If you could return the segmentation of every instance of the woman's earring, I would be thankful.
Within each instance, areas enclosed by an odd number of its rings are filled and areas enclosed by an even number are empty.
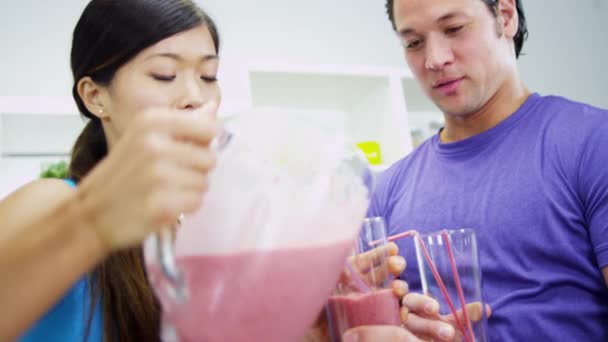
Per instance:
[[[108,115],[104,115],[104,109],[102,108],[99,109],[99,114],[101,121],[108,122],[110,121],[110,117]]]

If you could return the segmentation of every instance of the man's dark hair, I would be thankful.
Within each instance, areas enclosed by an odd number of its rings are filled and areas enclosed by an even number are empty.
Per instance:
[[[527,28],[525,15],[522,2],[524,0],[516,0],[516,6],[519,19],[519,23],[518,30],[516,34],[513,39],[514,41],[516,57],[519,57],[524,43],[528,36],[528,32]],[[396,29],[394,18],[394,0],[386,0],[386,10],[389,18],[394,29]],[[486,4],[491,13],[495,16],[497,16],[497,9],[499,0],[481,0]]]

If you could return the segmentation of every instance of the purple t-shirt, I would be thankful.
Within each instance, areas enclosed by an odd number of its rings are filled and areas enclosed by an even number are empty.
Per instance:
[[[493,341],[608,341],[608,290],[600,269],[608,265],[608,111],[562,98],[533,94],[517,111],[494,128],[462,141],[444,145],[436,134],[408,156],[394,165],[379,177],[376,191],[371,203],[369,215],[385,217],[391,234],[411,229],[425,232],[466,227],[473,228],[477,233],[483,278],[484,298],[493,308],[493,315],[488,321],[488,336]],[[411,291],[421,291],[412,239],[402,239],[399,243],[401,253],[406,257],[408,268],[401,277],[409,282]]]

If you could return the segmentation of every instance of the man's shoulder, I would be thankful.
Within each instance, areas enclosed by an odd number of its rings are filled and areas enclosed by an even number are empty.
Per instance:
[[[538,108],[542,122],[537,133],[543,147],[539,150],[543,157],[562,169],[563,173],[571,175],[574,179],[587,172],[587,168],[583,166],[591,159],[597,158],[604,159],[605,151],[608,151],[608,110],[592,105],[558,96],[544,96]]]
[[[557,123],[576,121],[580,124],[584,123],[583,119],[590,120],[604,121],[608,120],[608,109],[603,108],[590,104],[556,95],[546,95],[540,97],[538,111],[553,119],[558,119]]]
[[[560,96],[542,96],[537,107],[537,112],[542,121],[541,130],[540,134],[545,138],[546,143],[571,146],[578,145],[586,145],[599,131],[603,135],[608,133],[608,110],[589,104],[573,100]]]

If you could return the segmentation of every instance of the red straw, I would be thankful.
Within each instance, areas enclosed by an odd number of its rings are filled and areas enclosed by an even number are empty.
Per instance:
[[[455,282],[463,313],[463,316],[468,329],[468,332],[473,342],[475,341],[475,339],[470,321],[467,314],[466,305],[464,298],[464,294],[461,285],[458,272],[456,265],[455,258],[449,240],[448,235],[446,231],[442,232],[442,236],[446,246]]]
[[[425,258],[432,272],[434,277],[444,296],[447,304],[452,312],[456,323],[458,327],[462,332],[466,342],[474,342],[475,338],[473,333],[471,324],[466,309],[466,304],[464,300],[464,296],[456,266],[455,259],[446,231],[441,232],[446,246],[456,286],[463,313],[463,317],[466,323],[466,331],[465,327],[458,317],[456,309],[440,276],[433,262],[423,241],[420,237],[418,232],[414,230],[410,230],[405,232],[393,235],[386,239],[390,242],[406,237],[416,236],[420,244]],[[384,240],[376,240],[369,243],[371,247],[381,244]]]
[[[424,256],[428,263],[432,273],[445,298],[447,304],[451,311],[454,316],[455,321],[458,327],[464,334],[465,341],[470,342],[470,341],[464,327],[457,314],[457,311],[453,304],[452,300],[450,298],[446,288],[434,264],[422,239],[418,236],[418,240],[421,246]]]

